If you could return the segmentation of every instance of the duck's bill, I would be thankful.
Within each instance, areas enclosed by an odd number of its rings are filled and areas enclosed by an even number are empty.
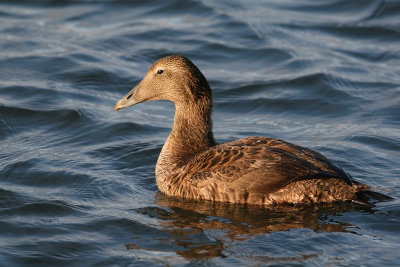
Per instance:
[[[129,107],[130,106],[134,104],[131,104],[127,103],[126,99],[124,98],[123,98],[121,99],[117,102],[115,106],[115,110],[117,111],[123,108]]]
[[[142,101],[137,101],[135,98],[136,91],[137,91],[135,86],[130,92],[117,102],[115,106],[115,110],[117,111],[123,108],[124,108],[137,104]]]

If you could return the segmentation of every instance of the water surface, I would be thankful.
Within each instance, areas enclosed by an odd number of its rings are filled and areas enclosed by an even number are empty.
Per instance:
[[[0,260],[4,266],[92,266],[107,265],[240,266],[288,265],[295,266],[397,266],[400,262],[400,103],[400,1],[394,1],[241,1],[192,1],[1,1],[0,6]],[[114,104],[141,79],[153,61],[163,56],[177,53],[187,56],[203,71],[214,91],[214,128],[217,141],[225,142],[253,135],[276,137],[317,150],[345,169],[356,179],[395,199],[387,202],[374,202],[375,208],[348,203],[289,207],[250,207],[228,204],[174,200],[159,194],[155,183],[154,168],[159,153],[173,123],[173,104],[166,102],[152,102],[115,112]]]

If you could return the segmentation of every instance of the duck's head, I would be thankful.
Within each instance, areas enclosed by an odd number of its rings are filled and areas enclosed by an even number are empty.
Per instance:
[[[177,104],[189,103],[201,99],[211,99],[211,91],[207,81],[198,68],[188,59],[179,55],[171,55],[157,60],[150,68],[145,76],[140,83],[133,88],[129,93],[116,103],[115,108],[117,110],[131,106],[142,102],[156,100],[169,100]]]

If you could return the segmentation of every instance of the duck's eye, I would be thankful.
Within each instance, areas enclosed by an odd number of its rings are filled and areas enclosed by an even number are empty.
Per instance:
[[[161,69],[157,71],[157,74],[162,74],[163,72],[163,70]]]

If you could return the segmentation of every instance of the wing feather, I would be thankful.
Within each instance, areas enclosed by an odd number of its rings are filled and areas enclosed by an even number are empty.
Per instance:
[[[334,165],[326,158],[320,154],[312,150],[277,139],[262,137],[250,137],[229,143],[218,145],[207,151],[198,155],[187,164],[183,171],[185,175],[192,184],[199,188],[206,186],[211,183],[217,183],[224,186],[226,190],[237,190],[244,189],[251,193],[271,193],[280,189],[293,181],[320,178],[318,179],[332,178],[342,179],[351,184],[350,180],[344,171]]]

